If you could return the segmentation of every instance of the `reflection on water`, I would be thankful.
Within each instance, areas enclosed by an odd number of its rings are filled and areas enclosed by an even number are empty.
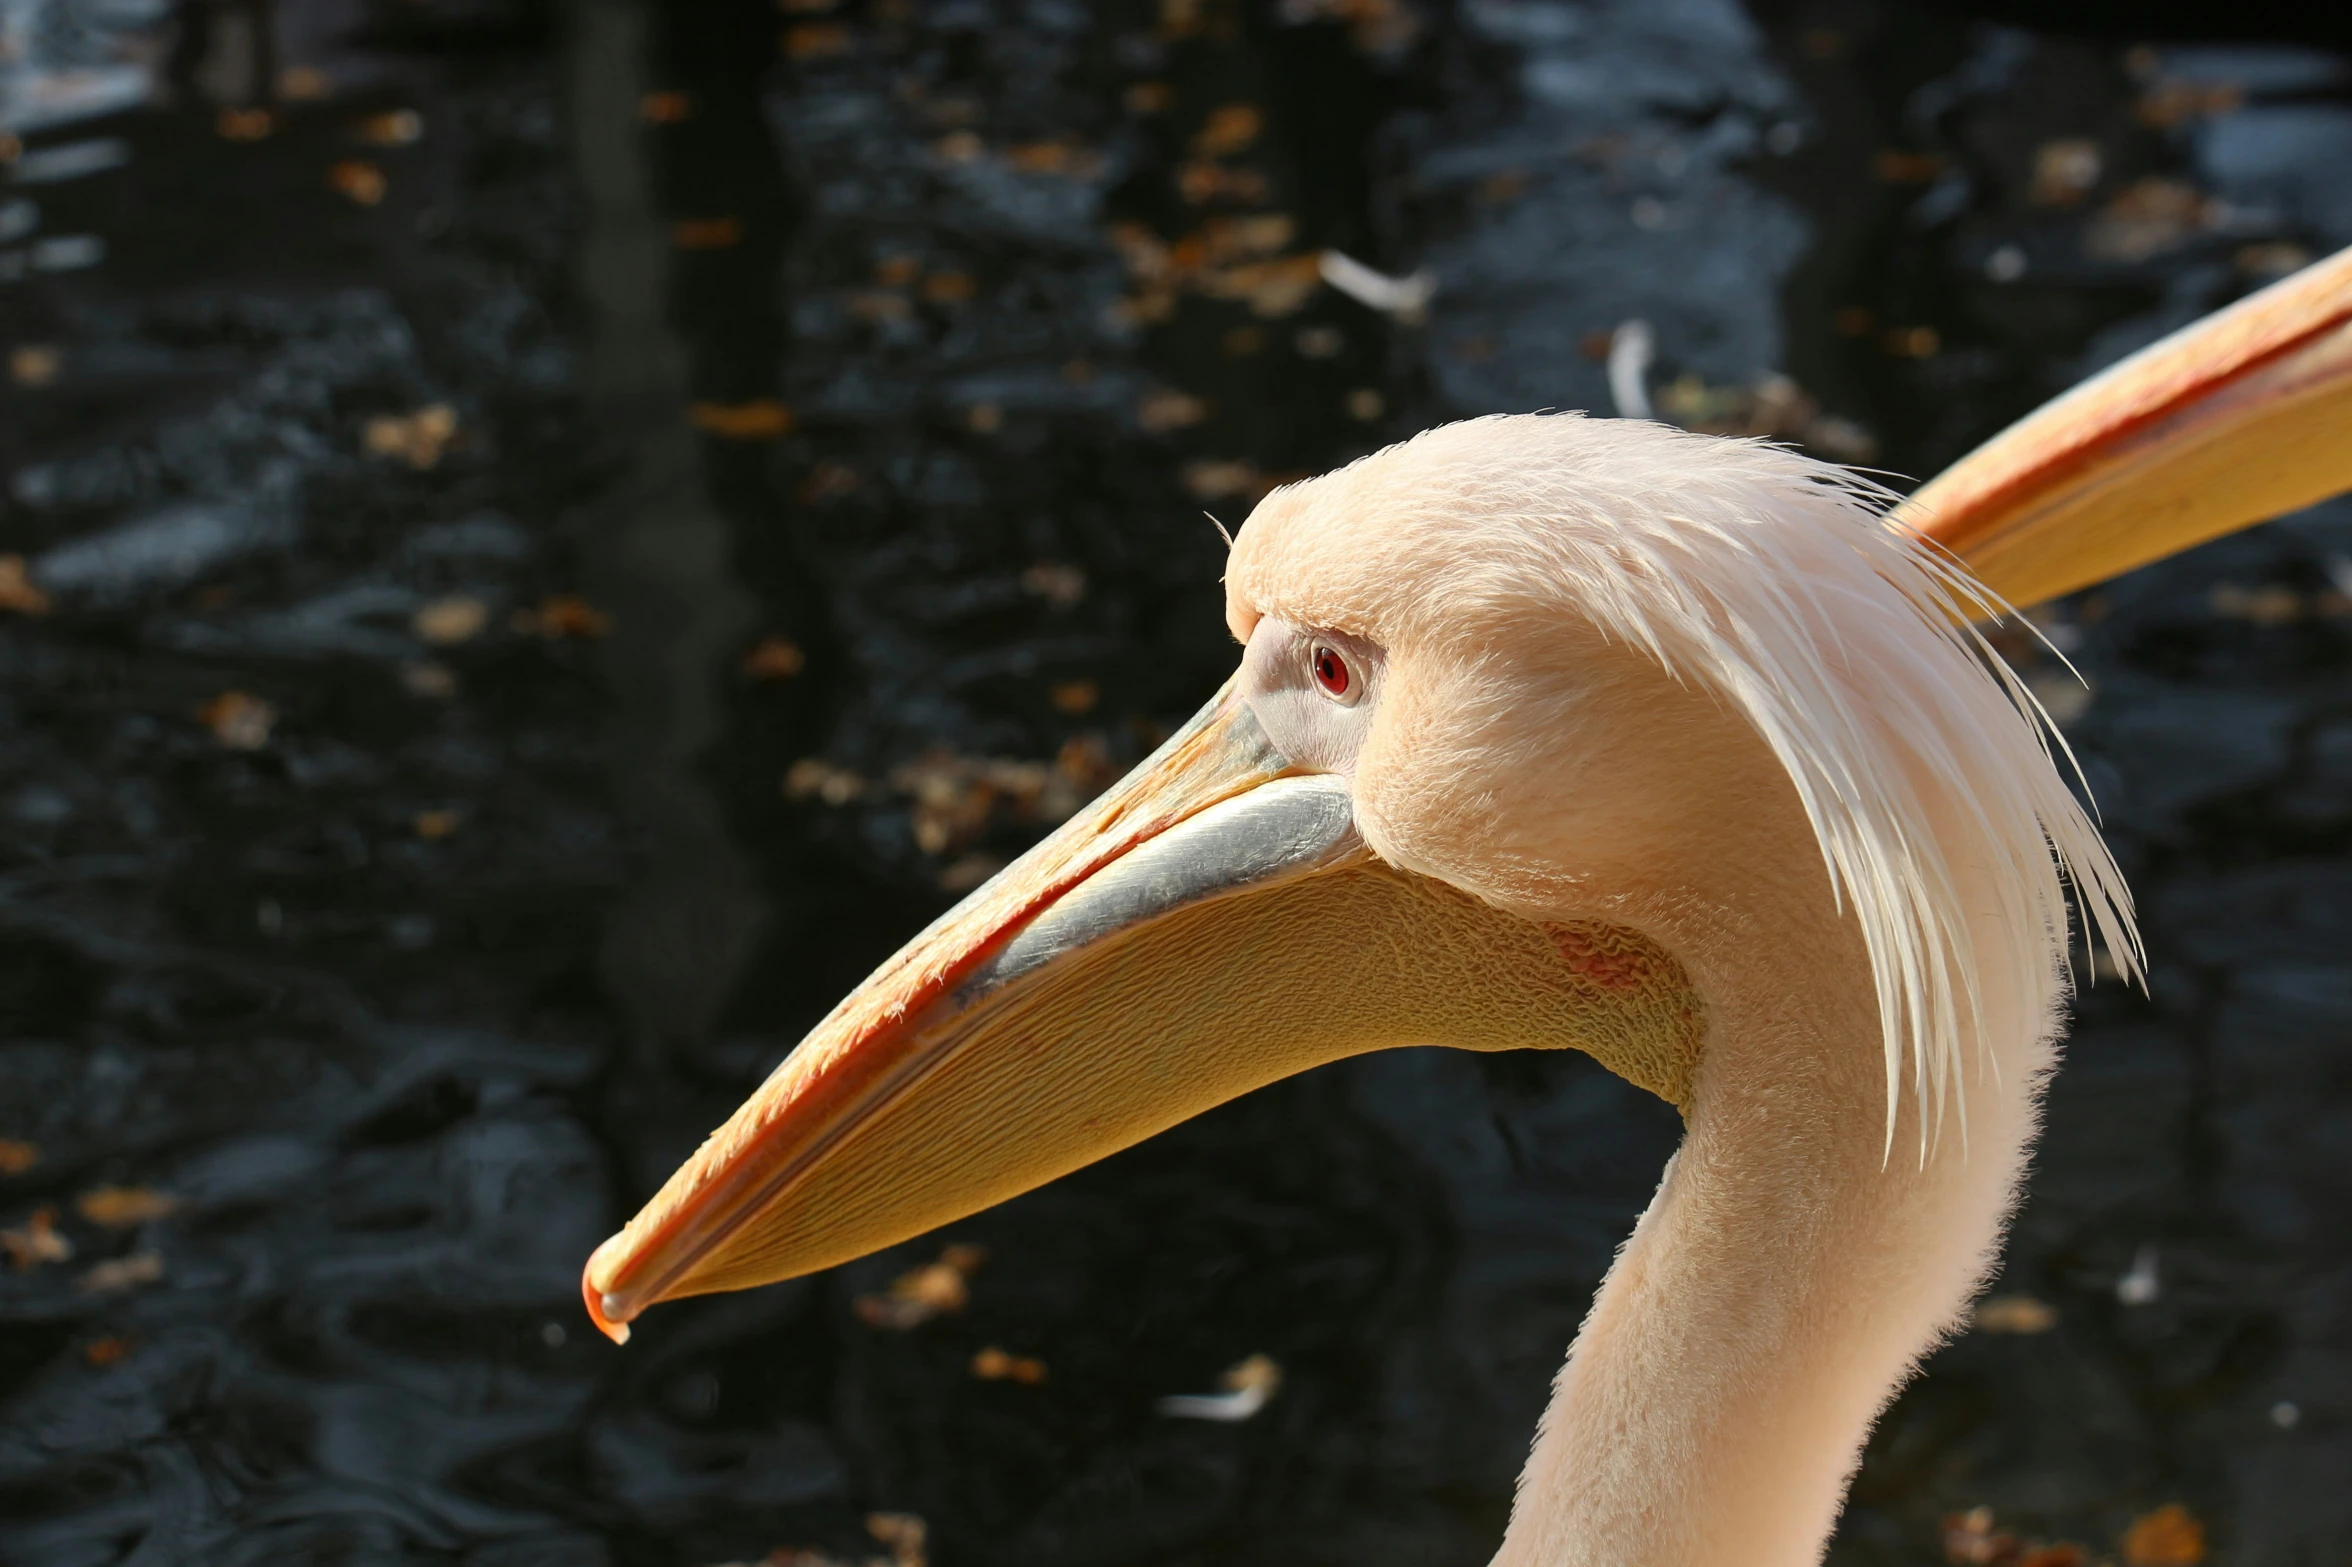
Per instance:
[[[1217,538],[1270,486],[1459,413],[1642,400],[1671,420],[1925,473],[2083,372],[2352,236],[2352,73],[2311,48],[2071,42],[1872,9],[1617,3],[906,3],[541,8],[463,0],[184,5],[0,2],[0,552],[0,1240],[0,1559],[36,1563],[403,1559],[721,1563],[797,1548],[845,1560],[1478,1562],[1493,1545],[1550,1371],[1675,1137],[1672,1114],[1578,1060],[1395,1052],[1288,1082],[940,1236],[812,1281],[663,1308],[624,1351],[592,1338],[576,1305],[579,1260],[836,995],[909,931],[1137,758],[1225,672]],[[2091,995],[1997,1297],[1894,1409],[1868,1457],[1834,1560],[1992,1562],[2070,1540],[2126,1561],[2310,1562],[2346,1549],[2345,1186],[2352,511],[2338,504],[2134,576],[2045,617],[2090,693],[2020,636],[2008,649],[2067,723],[2149,915],[2154,995]]]

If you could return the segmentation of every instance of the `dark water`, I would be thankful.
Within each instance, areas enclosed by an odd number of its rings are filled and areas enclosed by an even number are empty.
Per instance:
[[[0,617],[0,1136],[17,1142],[0,1207],[27,1265],[0,1275],[0,1561],[32,1567],[199,1562],[725,1563],[792,1548],[883,1556],[869,1513],[919,1514],[940,1563],[1477,1562],[1492,1548],[1550,1371],[1675,1137],[1672,1114],[1576,1058],[1394,1053],[1293,1080],[951,1231],[987,1249],[966,1309],[902,1333],[865,1326],[853,1302],[938,1252],[939,1239],[794,1285],[663,1308],[622,1351],[589,1333],[575,1294],[580,1260],[839,992],[931,913],[1141,753],[1224,673],[1217,535],[1266,486],[1463,412],[1613,405],[1602,359],[1619,322],[1652,324],[1661,412],[1925,474],[2077,376],[2352,235],[2352,70],[2321,46],[2070,38],[1872,4],[1558,3],[882,0],[848,8],[337,0],[204,10],[9,0],[0,103],[22,146],[0,180],[0,548],[25,556],[49,611]],[[2338,503],[2134,576],[2047,617],[2096,690],[2066,716],[2147,914],[2154,994],[2088,996],[2000,1289],[2055,1311],[2042,1333],[1970,1333],[1937,1356],[1873,1442],[1833,1561],[1937,1563],[1945,1515],[1988,1505],[2001,1529],[2113,1555],[2133,1518],[2182,1503],[2232,1567],[2338,1563],[2352,1550],[2352,875],[2352,507]],[[1366,309],[1298,268],[1323,246],[1438,285],[1425,322]],[[1256,1419],[1215,1425],[1153,1410],[1260,1352],[1284,1379]],[[985,1347],[1043,1361],[1043,1384],[973,1376]],[[93,1209],[107,1186],[166,1194],[169,1213]]]

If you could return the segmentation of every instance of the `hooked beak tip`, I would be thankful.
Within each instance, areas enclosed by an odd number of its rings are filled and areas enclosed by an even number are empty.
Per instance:
[[[626,1319],[620,1314],[626,1309],[619,1298],[599,1290],[594,1282],[605,1248],[601,1248],[592,1256],[582,1275],[582,1294],[588,1316],[597,1329],[616,1344],[625,1344],[632,1334]]]

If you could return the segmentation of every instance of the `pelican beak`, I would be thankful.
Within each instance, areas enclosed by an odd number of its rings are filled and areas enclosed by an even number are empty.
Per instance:
[[[1124,1038],[1135,1008],[1165,1007],[1124,947],[1171,919],[1368,859],[1355,832],[1344,781],[1300,774],[1271,743],[1231,684],[1127,778],[917,936],[827,1017],[621,1233],[594,1253],[583,1280],[588,1309],[603,1331],[621,1340],[629,1320],[658,1300],[786,1278],[866,1253],[1040,1183],[1237,1091],[1215,1065],[1097,1053],[1093,1062],[1039,1054],[1070,1034]],[[1148,1093],[1118,1091],[1146,1067],[1192,1080],[1193,1092],[1153,1080]]]
[[[790,1278],[866,1254],[1014,1196],[1271,1081],[1361,1051],[1425,1042],[1481,1050],[1578,1044],[1639,1085],[1687,1106],[1700,1029],[1698,1005],[1679,966],[1646,938],[1607,926],[1535,924],[1379,860],[1359,839],[1346,780],[1302,771],[1274,746],[1231,684],[1127,778],[910,942],[830,1014],[628,1224],[589,1259],[582,1285],[590,1316],[613,1338],[654,1302]]]
[[[1947,547],[2009,604],[2026,607],[2352,488],[2352,249],[2346,249],[2179,331],[2085,382],[2001,433],[1910,497],[1895,518]]]

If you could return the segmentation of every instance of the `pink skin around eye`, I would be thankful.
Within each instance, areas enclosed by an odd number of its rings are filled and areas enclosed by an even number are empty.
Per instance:
[[[1311,665],[1317,684],[1328,694],[1335,697],[1346,695],[1351,685],[1351,674],[1345,659],[1332,647],[1319,645],[1312,650]]]

